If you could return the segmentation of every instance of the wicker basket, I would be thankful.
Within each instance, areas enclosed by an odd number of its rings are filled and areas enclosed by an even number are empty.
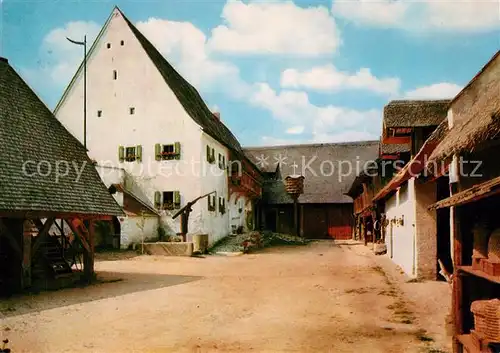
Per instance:
[[[493,299],[491,300],[480,300],[472,302],[471,311],[474,315],[474,326],[475,331],[483,335],[486,339],[494,341],[500,341],[500,299]]]
[[[285,189],[288,194],[295,195],[299,195],[303,193],[304,181],[304,177],[302,176],[287,176],[285,179]]]

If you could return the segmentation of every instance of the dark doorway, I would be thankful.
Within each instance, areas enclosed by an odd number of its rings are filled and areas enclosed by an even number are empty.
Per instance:
[[[276,210],[274,209],[270,210],[267,210],[265,213],[265,229],[275,232],[276,232],[277,226],[276,228],[277,223],[277,219]]]
[[[453,265],[451,257],[450,225],[450,209],[447,207],[436,210],[437,243],[437,260],[441,260],[445,268],[449,273],[453,273]],[[437,189],[436,191],[437,201],[444,199],[450,196],[449,181],[449,177],[442,177],[437,180]],[[436,263],[437,269],[437,273],[439,273],[440,269],[439,261]],[[438,280],[445,280],[442,276],[438,274]]]

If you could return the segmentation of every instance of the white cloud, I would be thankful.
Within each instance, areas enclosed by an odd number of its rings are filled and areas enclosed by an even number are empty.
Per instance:
[[[372,138],[378,135],[378,131],[381,125],[381,113],[377,110],[358,111],[358,110],[334,106],[333,105],[319,106],[313,105],[309,100],[307,93],[298,91],[283,91],[278,94],[267,83],[260,83],[251,98],[251,104],[269,110],[272,114],[274,118],[282,122],[287,127],[286,131],[290,131],[299,126],[303,127],[302,133],[311,134],[313,141],[321,140],[334,137],[358,140],[366,138]]]
[[[225,90],[233,95],[242,95],[243,98],[248,92],[249,87],[240,77],[239,68],[232,63],[213,59],[207,47],[207,39],[204,33],[190,22],[178,22],[155,18],[151,18],[146,21],[137,23],[137,27],[155,46],[168,60],[173,62],[182,75],[192,84],[200,88],[205,88]]]
[[[288,69],[282,72],[281,79],[281,86],[288,88],[302,88],[320,91],[331,91],[343,89],[362,89],[385,95],[394,95],[398,93],[401,84],[399,78],[378,78],[371,73],[370,69],[366,68],[362,68],[354,74],[339,71],[332,65],[330,64],[325,66],[317,67],[302,72],[295,69]]]
[[[404,97],[411,99],[443,99],[452,98],[459,93],[462,87],[456,84],[443,82],[417,88],[406,93]]]
[[[334,19],[330,14],[327,8],[321,6],[304,8],[295,5],[292,1],[274,2],[253,2],[247,3],[237,0],[228,0],[223,10],[222,14],[225,24],[212,29],[212,36],[208,43],[213,50],[229,53],[260,54],[290,54],[302,56],[314,56],[334,52],[340,44],[339,32]]]
[[[305,129],[304,126],[295,126],[288,128],[286,131],[287,134],[301,134],[303,133]]]
[[[479,32],[491,30],[500,27],[500,9],[499,0],[482,0],[478,1],[468,0],[455,0],[451,1],[435,0],[421,0],[417,1],[405,0],[335,0],[332,6],[332,12],[334,16],[344,18],[357,24],[390,28],[399,28],[414,31],[436,31]]]
[[[83,41],[84,35],[87,35],[87,49],[92,44],[101,27],[95,22],[73,21],[75,22],[69,22],[63,27],[51,30],[43,39],[40,49],[40,58],[37,69],[22,69],[30,81],[34,81],[45,85],[52,84],[56,86],[63,86],[67,84],[76,71],[83,58],[83,47],[69,42],[66,38],[70,38],[77,41]]]

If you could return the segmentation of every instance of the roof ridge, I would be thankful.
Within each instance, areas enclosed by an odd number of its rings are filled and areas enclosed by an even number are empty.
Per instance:
[[[360,145],[364,145],[379,144],[381,140],[364,140],[360,141],[351,141],[341,142],[319,143],[313,143],[293,144],[283,145],[261,146],[244,146],[241,148],[245,151],[248,150],[267,149],[271,149],[275,148],[278,149],[283,148],[306,147],[320,147],[337,146]]]
[[[148,39],[137,28],[125,15],[117,6],[116,8],[119,12],[146,53],[163,78],[168,87],[171,89],[186,112],[205,132],[227,147],[240,153],[241,151],[241,146],[238,140],[226,125],[219,120],[214,118],[213,112],[209,108],[195,87],[181,75]]]

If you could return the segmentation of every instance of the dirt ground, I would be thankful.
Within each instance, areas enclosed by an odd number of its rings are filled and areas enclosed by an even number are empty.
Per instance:
[[[336,245],[332,242],[324,241],[302,246],[273,248],[257,253],[235,257],[209,256],[202,258],[183,258],[144,256],[97,262],[96,267],[102,283],[84,288],[75,288],[4,300],[0,304],[0,338],[9,338],[13,353],[30,352],[146,352],[150,353],[171,352],[392,352],[444,352],[432,334],[441,330],[442,320],[422,324],[412,302],[406,298],[404,288],[387,273],[374,256],[361,245]]]

